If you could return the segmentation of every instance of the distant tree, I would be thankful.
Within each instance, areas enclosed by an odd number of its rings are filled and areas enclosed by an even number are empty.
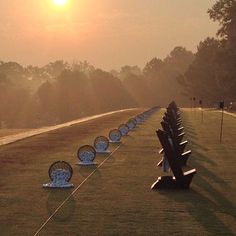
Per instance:
[[[24,78],[25,80],[24,73],[24,68],[19,64],[15,62],[2,62],[0,65],[0,73],[5,74],[8,78],[10,80],[14,83],[18,85],[23,84]]]
[[[184,88],[187,93],[201,98],[209,102],[210,105],[223,99],[227,102],[236,99],[235,90],[236,92],[236,0],[217,0],[215,4],[208,11],[210,18],[214,21],[219,21],[220,27],[217,33],[218,39],[208,38],[203,41],[199,44],[195,59],[185,74],[178,77],[178,81]]]
[[[100,112],[106,111],[117,110],[115,109],[127,108],[132,106],[136,106],[136,104],[133,99],[128,93],[123,86],[121,81],[117,78],[114,77],[111,73],[103,71],[104,70],[98,69],[91,74],[91,80],[94,99],[96,99],[96,103],[95,107],[98,107]]]
[[[149,94],[149,88],[146,80],[145,79],[141,69],[137,66],[130,66],[126,65],[121,68],[120,73],[116,76],[121,79],[124,87],[129,94],[136,103],[141,107],[148,106],[152,104],[150,95]]]
[[[181,74],[182,74],[188,69],[189,65],[193,62],[194,58],[194,54],[190,51],[187,51],[186,48],[179,46],[177,47],[175,47],[170,53],[164,60],[164,61],[172,70],[176,70],[176,73]]]
[[[74,61],[71,66],[71,70],[73,71],[77,71],[82,72],[86,74],[88,77],[95,69],[95,67],[87,62],[88,61],[82,61],[78,62]]]
[[[155,103],[160,105],[164,105],[163,102],[164,99],[161,98],[162,84],[163,73],[165,65],[163,61],[160,59],[154,58],[147,62],[143,70],[143,73],[145,77],[149,92],[149,94],[153,102],[153,106],[154,104]]]
[[[143,70],[144,75],[148,78],[151,79],[152,79],[156,77],[160,74],[163,69],[165,65],[163,61],[160,59],[154,58],[146,64]]]
[[[51,82],[47,81],[46,81],[39,87],[36,93],[36,98],[38,102],[38,109],[41,114],[41,122],[45,124],[52,124],[57,123],[58,119],[56,110],[57,104],[57,103],[61,102],[56,100],[55,89],[54,85]]]
[[[223,95],[219,77],[217,73],[217,59],[216,61],[218,50],[219,52],[220,45],[219,41],[213,38],[207,38],[199,44],[197,52],[195,56],[195,59],[188,69],[184,75],[186,79],[185,82],[182,77],[182,84],[185,85],[185,90],[187,90],[189,96],[194,96],[202,99],[209,102],[209,103],[213,103],[218,100],[222,98]],[[181,81],[181,78],[178,79]]]
[[[11,82],[5,74],[0,74],[0,123],[4,123],[6,127],[11,128],[13,128],[18,127],[19,123],[18,124],[18,119],[20,119],[22,109],[30,98],[30,95],[28,90],[22,88],[17,86]]]
[[[6,75],[2,73],[0,73],[0,127],[1,129],[1,125],[6,122],[6,114],[5,114],[7,106],[7,97],[8,91],[11,85],[10,81],[8,80]]]
[[[216,0],[218,1],[214,4],[212,8],[208,10],[211,19],[219,22],[221,27],[218,31],[217,35],[221,37],[223,39],[232,42],[236,43],[236,0]]]
[[[232,100],[236,100],[236,92],[235,94],[236,88],[236,0],[218,0],[208,12],[212,20],[219,21],[220,27],[217,34],[220,38],[221,46],[217,56],[217,62],[218,64],[217,69],[217,73],[222,87],[224,99]]]
[[[182,47],[175,47],[167,57],[163,60],[155,58],[148,62],[144,68],[143,73],[146,78],[149,89],[149,93],[152,98],[153,102],[157,103],[165,107],[171,100],[175,100],[179,104],[181,105],[186,102],[186,98],[182,95],[182,89],[176,78],[182,73],[186,72],[185,71],[191,63],[193,59],[194,55]]]
[[[54,77],[54,78],[59,76],[63,71],[69,69],[69,64],[66,62],[62,60],[56,60],[58,61],[51,62],[43,67],[42,69],[46,72],[44,73],[48,75],[52,78]]]
[[[82,116],[88,115],[92,109],[89,101],[90,97],[89,86],[89,80],[86,75],[82,72],[78,71],[64,70],[57,79],[55,86],[55,96],[56,108],[59,120],[62,122],[70,120],[75,119]]]
[[[7,78],[6,74],[2,73],[0,73],[0,85],[6,84],[10,82],[9,81]]]
[[[149,87],[146,80],[143,76],[139,76],[134,74],[130,74],[130,75],[124,78],[123,82],[122,82],[124,87],[132,97],[137,104],[138,105],[141,107],[147,107],[153,105],[153,101],[151,95],[150,97],[150,92]]]
[[[122,67],[120,72],[119,74],[119,78],[123,80],[124,79],[128,77],[133,75],[137,76],[141,76],[142,74],[142,70],[137,66],[131,66],[127,65]]]
[[[120,72],[116,70],[112,69],[109,73],[113,75],[114,77],[119,78],[120,78]]]
[[[8,128],[14,128],[23,127],[24,125],[20,122],[19,121],[21,120],[21,116],[25,114],[23,114],[24,109],[25,111],[26,105],[30,99],[30,94],[28,90],[26,89],[14,87],[12,87],[9,91],[8,89],[7,100],[7,104],[5,108],[5,113],[6,123]]]
[[[9,77],[14,76],[21,74],[23,74],[24,70],[24,68],[19,64],[15,62],[1,62],[0,67],[1,74],[2,73],[4,73],[8,75]]]

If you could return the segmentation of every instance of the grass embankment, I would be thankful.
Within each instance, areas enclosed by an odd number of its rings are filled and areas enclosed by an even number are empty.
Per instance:
[[[235,169],[236,165],[235,153],[236,149],[236,118],[225,115],[223,142],[219,143],[219,136],[220,114],[215,112],[204,112],[204,123],[201,123],[200,111],[184,110],[182,115],[189,143],[188,147],[193,151],[186,170],[192,167],[197,168],[198,174],[194,177],[190,191],[165,191],[157,192],[149,190],[151,185],[163,173],[156,165],[159,159],[158,152],[159,145],[154,130],[160,126],[161,112],[156,113],[144,124],[140,126],[128,136],[123,138],[121,147],[104,164],[77,192],[59,211],[38,235],[179,235],[236,235],[236,215],[235,211],[236,197]],[[0,160],[10,161],[5,168],[1,166],[2,177],[0,181],[1,191],[1,234],[6,235],[32,235],[69,193],[69,191],[47,191],[41,188],[41,184],[48,181],[47,172],[48,167],[51,162],[58,159],[63,159],[76,164],[75,153],[79,144],[92,143],[96,135],[107,134],[109,129],[118,126],[117,115],[93,121],[81,125],[49,133],[0,148]],[[74,166],[74,174],[72,181],[77,187],[94,169]],[[134,114],[130,113],[118,119],[124,121]],[[100,155],[97,159],[98,163],[104,160],[105,156]]]
[[[43,183],[49,182],[47,171],[51,163],[57,160],[63,160],[67,161],[73,166],[74,170],[73,182],[76,186],[84,179],[88,172],[86,170],[82,173],[78,171],[78,167],[74,164],[78,162],[76,157],[76,153],[79,146],[86,144],[92,144],[96,136],[101,135],[107,135],[110,129],[117,127],[120,123],[125,122],[131,117],[142,111],[135,110],[119,113],[58,130],[47,133],[4,146],[0,146],[0,171],[1,175],[0,182],[0,235],[32,235],[43,221],[48,215],[47,204],[49,192],[41,188]],[[98,161],[102,161],[104,157],[98,157]]]
[[[18,134],[22,132],[30,131],[30,129],[0,129],[0,138],[3,137],[10,135]]]

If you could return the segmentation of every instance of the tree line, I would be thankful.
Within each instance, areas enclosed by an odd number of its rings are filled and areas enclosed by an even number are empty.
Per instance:
[[[147,107],[158,104],[166,105],[175,93],[175,98],[180,100],[186,100],[181,93],[181,88],[176,80],[176,76],[184,72],[194,57],[193,53],[182,47],[177,47],[163,60],[154,58],[147,63],[143,70],[136,66],[124,66],[118,71],[113,70],[109,72],[96,68],[87,62],[74,62],[70,64],[61,60],[50,63],[43,67],[31,66],[24,67],[15,62],[0,62],[0,117],[2,127],[13,128],[30,128],[61,123],[81,117],[113,110],[135,107]]]
[[[0,61],[0,127],[15,128],[30,128],[61,123],[81,117],[114,110],[135,107],[149,107],[155,105],[166,106],[171,100],[175,100],[180,106],[189,106],[191,96],[203,100],[204,105],[211,106],[219,101],[224,100],[228,103],[236,100],[236,0],[218,0],[208,12],[211,19],[219,22],[220,27],[216,38],[207,38],[199,43],[196,54],[180,46],[174,48],[164,59],[154,58],[147,62],[143,69],[136,66],[125,65],[119,71],[113,70],[108,72],[97,68],[87,62],[76,62],[70,63],[60,60],[48,64],[42,67],[32,66],[32,65],[24,67],[16,62],[6,62]]]
[[[183,87],[187,95],[201,98],[206,104],[210,106],[216,102],[224,100],[227,105],[231,102],[236,100],[236,0],[218,0],[208,11],[211,20],[218,22],[220,26],[216,38],[211,38],[209,37],[199,43],[194,60],[186,71],[186,72],[181,75],[177,78],[179,82]]]

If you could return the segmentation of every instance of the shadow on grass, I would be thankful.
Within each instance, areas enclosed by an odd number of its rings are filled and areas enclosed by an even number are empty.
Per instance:
[[[160,193],[173,200],[177,202],[180,202],[185,204],[188,212],[205,230],[213,235],[235,235],[231,228],[227,227],[221,219],[216,213],[221,213],[226,214],[230,216],[235,219],[236,217],[236,209],[234,204],[229,200],[224,193],[228,193],[233,191],[224,179],[210,170],[204,165],[207,163],[215,167],[216,163],[208,157],[198,152],[194,151],[194,158],[192,155],[191,161],[191,165],[197,169],[198,173],[193,181],[195,186],[200,190],[197,192],[193,190],[185,191],[161,191]],[[205,148],[196,143],[197,148],[205,150]],[[213,185],[217,184],[217,190]]]
[[[131,132],[135,132],[139,131],[141,127],[138,125],[133,129],[129,131]]]
[[[198,176],[203,176],[207,179],[209,179],[213,181],[213,182],[218,184],[221,185],[221,188],[224,189],[228,187],[228,184],[221,178],[216,174],[211,171],[202,164],[200,163],[206,163],[210,164],[214,166],[217,164],[206,156],[198,152],[194,151],[194,156],[196,157],[191,158],[191,162],[192,166],[198,170]],[[203,185],[205,184],[203,183],[202,183]]]
[[[229,201],[224,195],[223,193],[216,190],[212,185],[213,184],[208,183],[205,178],[198,176],[198,178],[195,184],[197,186],[204,190],[205,192],[209,194],[216,204],[213,206],[215,207],[214,210],[229,214],[230,215],[235,218],[236,217],[236,213],[234,204]],[[225,188],[224,184],[221,184],[221,189]],[[228,189],[224,190],[227,191],[227,190]]]
[[[216,199],[216,204],[208,198],[197,192],[193,190],[185,191],[186,190],[172,191],[161,191],[160,193],[168,198],[177,202],[182,203],[186,205],[186,209],[191,216],[202,226],[205,230],[213,235],[235,235],[234,232],[223,223],[216,214],[218,212],[225,213],[235,217],[234,207],[222,194],[218,192],[203,180],[202,181],[204,185],[204,189],[207,190],[210,195]]]
[[[202,145],[196,142],[197,138],[195,137],[191,137],[193,136],[186,135],[186,137],[189,142],[190,146],[195,148],[195,147],[200,149],[204,151],[209,151],[209,149]]]
[[[47,201],[47,209],[49,216],[53,215],[52,219],[56,222],[64,222],[69,221],[72,217],[76,209],[76,202],[73,196],[71,196],[61,208],[55,214],[54,213],[57,209],[67,198],[72,192],[72,190],[70,189],[53,189],[51,190],[47,190],[49,191],[49,195]]]
[[[191,161],[193,164],[194,162],[194,166],[199,166],[201,168],[205,168],[201,166],[203,165],[200,165],[200,161],[202,163],[207,163],[213,165],[211,166],[215,166],[217,165],[215,161],[212,160],[206,156],[202,154],[201,153],[194,150],[191,156],[192,156]]]
[[[141,127],[145,129],[146,127],[145,126],[153,128],[153,130],[156,130],[162,126],[160,126],[160,121],[157,121],[155,125],[149,123],[142,124],[144,127]],[[146,125],[144,126],[144,125]]]
[[[109,148],[113,150],[114,149],[121,145],[122,145],[122,140],[119,142],[115,143],[111,143],[109,144]]]
[[[191,126],[191,128],[189,127],[184,126],[184,131],[185,131],[187,136],[190,135],[193,137],[195,137],[197,134]]]
[[[100,177],[100,172],[97,168],[98,165],[92,165],[88,166],[78,166],[79,173],[85,178],[87,178],[92,172],[96,170],[96,177]]]
[[[131,136],[132,131],[130,131],[129,134],[122,137],[123,139],[124,140],[135,139],[133,136]]]
[[[183,140],[185,140],[190,141],[188,142],[192,144],[193,142],[193,140],[197,140],[198,139],[197,136],[189,134],[190,133],[186,133],[184,136]]]

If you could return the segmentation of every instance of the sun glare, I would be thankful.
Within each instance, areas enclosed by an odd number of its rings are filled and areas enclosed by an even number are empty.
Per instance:
[[[67,0],[53,0],[53,3],[57,6],[61,6],[62,7],[66,5],[67,4]]]

